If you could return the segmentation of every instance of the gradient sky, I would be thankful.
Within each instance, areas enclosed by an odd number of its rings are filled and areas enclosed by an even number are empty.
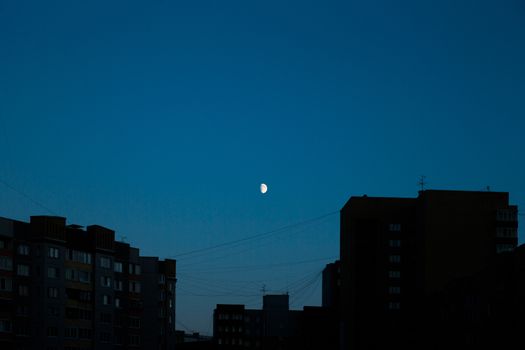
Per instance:
[[[4,1],[0,3],[0,216],[28,221],[30,215],[58,214],[79,225],[99,224],[113,229],[145,254],[166,257],[275,229],[339,210],[351,195],[416,197],[419,174],[427,175],[428,188],[509,191],[512,203],[525,206],[525,6],[522,1],[163,1]],[[243,303],[259,308],[262,285],[269,291],[289,291],[294,308],[320,303],[318,272],[338,255],[338,218],[336,214],[254,241],[179,258],[178,327],[211,333],[211,315],[215,303]],[[270,186],[266,196],[258,192],[261,181]]]

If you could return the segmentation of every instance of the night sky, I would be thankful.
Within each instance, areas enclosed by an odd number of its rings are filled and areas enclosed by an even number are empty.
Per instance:
[[[30,215],[60,215],[79,225],[98,224],[116,230],[116,236],[140,248],[143,255],[178,258],[177,328],[212,333],[212,311],[216,303],[245,303],[249,307],[260,307],[262,287],[268,292],[290,292],[293,309],[320,303],[320,270],[339,255],[339,210],[351,195],[417,197],[419,175],[426,175],[429,189],[510,191],[511,202],[525,208],[525,6],[522,1],[196,1],[3,1],[0,7],[0,216],[28,221]],[[274,233],[192,254],[179,254],[268,232]],[[258,191],[261,181],[269,185],[268,194]]]

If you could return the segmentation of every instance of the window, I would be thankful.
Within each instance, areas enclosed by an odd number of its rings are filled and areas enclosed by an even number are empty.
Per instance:
[[[129,344],[132,346],[139,346],[140,344],[140,336],[136,335],[129,335]]]
[[[496,247],[496,251],[497,253],[501,253],[511,251],[513,251],[515,247],[513,244],[497,244]]]
[[[114,280],[114,289],[117,291],[122,291],[123,289],[123,284],[121,280]]]
[[[129,292],[136,293],[140,293],[141,289],[141,286],[139,282],[131,281],[129,283]]]
[[[389,231],[393,232],[397,232],[401,231],[401,224],[397,223],[393,224],[392,222],[390,225],[389,223]]]
[[[120,262],[115,262],[114,265],[114,272],[122,273],[123,271],[123,264]]]
[[[389,255],[389,262],[392,263],[400,263],[401,259],[401,256],[399,255]]]
[[[51,298],[58,298],[58,288],[54,287],[49,287],[48,290],[48,297]]]
[[[389,286],[388,291],[389,294],[391,294],[395,295],[400,294],[400,287],[398,286]]]
[[[388,277],[393,279],[398,278],[400,278],[400,271],[393,270],[389,270],[391,271],[388,271]]]
[[[115,306],[116,308],[120,308],[121,307],[120,298],[115,298]]]
[[[111,260],[107,257],[101,257],[100,260],[100,266],[103,268],[107,268],[107,269],[111,268]]]
[[[59,257],[59,249],[54,247],[49,247],[48,250],[48,257],[51,258],[58,259]]]
[[[90,283],[90,273],[86,271],[79,270],[78,273],[78,280],[83,283]]]
[[[50,337],[57,337],[58,335],[58,328],[56,327],[48,327],[47,330],[47,336]]]
[[[24,276],[29,276],[29,267],[28,265],[20,264],[18,265],[17,266],[17,275]]]
[[[165,276],[161,274],[159,277],[159,284],[164,284],[165,282]]]
[[[47,276],[49,278],[58,278],[59,274],[59,269],[55,267],[48,267],[48,271]]]
[[[31,334],[31,330],[30,326],[23,324],[19,324],[16,328],[16,335],[19,336],[30,336]]]
[[[92,331],[91,329],[83,328],[79,328],[78,331],[79,338],[84,339],[91,339],[92,335]]]
[[[78,319],[84,320],[88,320],[88,321],[92,320],[92,311],[90,310],[79,309],[78,312]]]
[[[10,320],[2,319],[0,319],[0,332],[11,332],[12,330],[12,324]]]
[[[64,330],[64,337],[67,338],[78,338],[78,329],[75,327],[66,327]]]
[[[517,236],[517,228],[505,227],[498,227],[497,229],[496,236],[499,238],[516,238]]]
[[[111,302],[111,296],[107,295],[103,295],[102,298],[103,305],[109,305]]]
[[[111,278],[107,276],[101,276],[101,285],[104,287],[111,287]]]
[[[497,220],[499,221],[512,222],[517,221],[517,211],[512,209],[503,209],[497,211]]]
[[[129,327],[132,328],[140,328],[140,318],[132,317],[130,317],[129,320]]]
[[[18,305],[16,309],[16,315],[19,316],[28,316],[29,314],[29,307],[26,305]]]
[[[82,301],[91,301],[91,292],[87,291],[80,291],[79,294],[79,299]]]
[[[392,302],[392,301],[388,303],[388,309],[391,310],[399,310],[400,308],[400,302]]]
[[[389,240],[389,247],[394,248],[399,248],[401,245],[401,241],[399,240]]]
[[[101,332],[100,335],[100,340],[103,342],[110,342],[111,340],[111,333],[105,332]]]
[[[0,270],[3,270],[12,271],[13,267],[13,265],[12,258],[5,256],[0,256]]]
[[[29,287],[26,285],[19,285],[18,292],[19,295],[22,296],[28,296],[29,294]]]
[[[28,245],[20,244],[17,249],[17,253],[20,255],[29,255],[29,247]]]
[[[110,313],[101,313],[100,316],[100,321],[103,323],[111,323],[112,321],[112,314]]]
[[[129,264],[129,274],[141,275],[141,270],[140,265],[134,264]]]
[[[60,315],[59,308],[56,306],[50,306],[48,309],[48,315],[51,316],[58,316]]]
[[[68,249],[67,254],[68,261],[69,260],[79,262],[85,264],[91,264],[91,254],[86,252],[79,251]]]

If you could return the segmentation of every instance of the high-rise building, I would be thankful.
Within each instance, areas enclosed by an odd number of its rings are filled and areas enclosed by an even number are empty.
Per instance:
[[[417,198],[352,197],[341,210],[340,247],[342,292],[341,296],[342,348],[358,349],[401,348],[420,348],[422,339],[436,330],[434,321],[440,314],[440,296],[451,284],[480,272],[497,254],[514,249],[517,244],[517,207],[509,204],[509,193],[425,190],[420,192]]]
[[[139,255],[139,250],[121,242],[115,242],[115,231],[96,225],[89,226],[85,229],[77,225],[66,225],[66,218],[50,216],[32,216],[29,223],[4,218],[0,218],[0,349],[44,349],[48,350],[63,349],[128,349],[139,348],[172,349],[173,342],[167,339],[175,332],[175,260],[158,261],[156,257],[154,265],[159,266],[155,282],[151,281],[148,274],[142,274],[142,259]],[[152,321],[150,309],[145,306],[153,304],[158,308],[161,303],[169,308],[165,312],[171,316],[165,328],[148,328],[147,338],[143,330]],[[164,302],[157,291],[160,287],[162,279],[159,272],[169,284],[170,292]],[[148,263],[147,270],[153,265]]]

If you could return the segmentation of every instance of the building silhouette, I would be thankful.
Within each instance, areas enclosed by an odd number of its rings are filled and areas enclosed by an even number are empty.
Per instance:
[[[480,274],[502,253],[511,251],[517,246],[517,207],[509,204],[508,193],[424,190],[415,198],[351,197],[341,211],[340,253],[341,261],[341,324],[342,336],[341,349],[423,348],[430,349],[440,348],[438,340],[451,347],[453,339],[444,327],[447,304],[444,294],[460,281]]]
[[[214,341],[217,349],[274,349],[278,350],[289,349],[337,349],[338,335],[338,323],[333,310],[322,307],[305,306],[302,310],[289,310],[289,295],[263,295],[263,306],[262,310],[246,309],[244,305],[236,304],[218,304],[214,312]]]
[[[66,225],[66,218],[53,216],[32,216],[29,223],[4,218],[0,218],[0,349],[7,349],[151,349],[173,349],[175,334],[175,260],[160,261],[156,258],[139,257],[139,250],[114,239],[114,231],[95,224],[84,229],[77,225]]]

